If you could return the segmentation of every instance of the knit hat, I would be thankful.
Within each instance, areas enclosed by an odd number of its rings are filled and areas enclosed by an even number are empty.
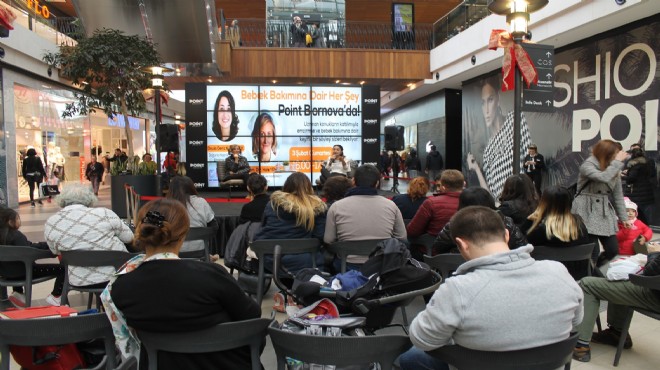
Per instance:
[[[632,209],[636,211],[637,213],[638,208],[636,204],[637,203],[632,202],[628,197],[624,197],[625,208],[628,209]]]

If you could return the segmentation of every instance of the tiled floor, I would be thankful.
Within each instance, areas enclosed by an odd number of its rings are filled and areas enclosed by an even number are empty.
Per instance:
[[[660,368],[660,352],[657,344],[660,339],[660,321],[654,320],[642,315],[636,315],[633,320],[630,332],[634,342],[633,348],[624,351],[618,368],[628,370],[647,370]],[[44,241],[43,226],[47,218],[60,209],[54,202],[50,203],[44,201],[44,205],[31,208],[28,204],[24,204],[19,207],[18,211],[22,219],[22,225],[21,229],[31,241]],[[573,362],[572,369],[589,370],[613,368],[612,363],[614,356],[615,348],[594,344],[592,348],[592,360],[588,363]],[[36,285],[34,292],[34,305],[42,305],[52,286],[52,281]],[[276,369],[275,354],[269,342],[262,356],[262,362],[267,370]],[[272,304],[272,296],[276,289],[272,286],[262,305],[263,317],[270,317]],[[86,297],[79,293],[71,293],[69,298],[73,307],[81,308],[86,305]],[[110,207],[110,199],[109,188],[101,187],[98,206]],[[420,298],[406,309],[410,320],[425,306]],[[397,313],[395,317],[395,322],[401,322],[401,315]],[[278,314],[277,319],[281,322],[284,318],[284,314]],[[382,189],[389,190],[390,184],[385,183]],[[405,190],[405,184],[398,189],[403,193]],[[18,369],[17,364],[12,364],[12,369]],[[606,319],[603,312],[602,317],[604,323]]]

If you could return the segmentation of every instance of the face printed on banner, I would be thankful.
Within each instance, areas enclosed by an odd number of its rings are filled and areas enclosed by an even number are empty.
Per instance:
[[[218,120],[222,129],[229,129],[232,122],[232,118],[231,107],[227,98],[223,96],[221,97],[218,109]]]
[[[483,86],[481,94],[481,105],[483,114],[485,121],[487,127],[492,127],[495,120],[498,114],[499,100],[499,96],[497,92],[493,86],[487,84]]]
[[[263,155],[272,151],[273,140],[275,128],[273,123],[269,120],[265,120],[261,126],[260,137],[260,150]]]

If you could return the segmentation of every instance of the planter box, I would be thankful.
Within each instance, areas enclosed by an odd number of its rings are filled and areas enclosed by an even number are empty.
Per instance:
[[[123,185],[127,184],[134,187],[135,192],[141,195],[158,196],[162,196],[161,189],[161,175],[118,175],[116,176],[111,176],[111,203],[112,211],[116,213],[120,218],[127,218],[126,197],[126,191]]]

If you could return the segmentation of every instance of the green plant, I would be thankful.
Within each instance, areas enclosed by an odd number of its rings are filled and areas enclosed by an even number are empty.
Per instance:
[[[77,115],[85,115],[101,108],[110,118],[119,113],[123,114],[128,145],[129,156],[133,156],[132,134],[129,126],[128,115],[136,116],[147,110],[143,91],[151,87],[150,76],[141,70],[143,68],[162,64],[161,59],[154,45],[147,38],[124,35],[121,30],[105,29],[95,31],[91,37],[81,39],[75,46],[61,45],[58,51],[44,54],[41,59],[52,67],[60,68],[61,75],[70,80],[81,89],[75,93],[76,101],[67,104],[62,115],[63,119]]]

